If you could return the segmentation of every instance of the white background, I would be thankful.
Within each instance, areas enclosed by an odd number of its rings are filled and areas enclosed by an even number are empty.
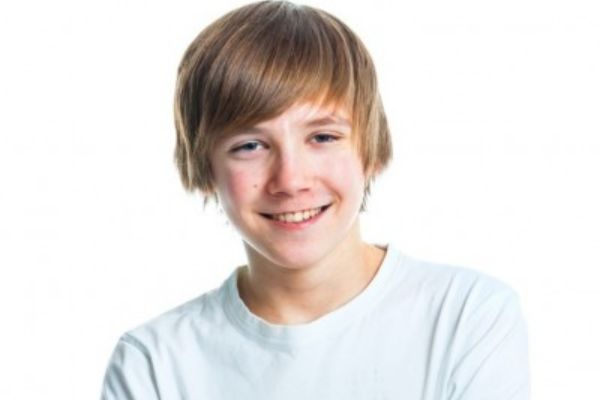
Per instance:
[[[0,399],[97,399],[106,363],[120,333],[219,284],[244,258],[240,242],[222,215],[212,208],[203,211],[199,196],[184,193],[172,160],[174,141],[172,99],[176,68],[185,48],[202,27],[242,1],[64,1],[5,2],[0,5]],[[600,366],[599,213],[600,128],[600,14],[593,1],[459,1],[382,2],[312,1],[308,3],[331,11],[351,26],[367,44],[378,68],[381,89],[394,137],[395,162],[375,184],[363,225],[366,239],[377,242],[391,242],[412,256],[475,268],[506,281],[519,292],[530,329],[533,394],[536,399],[599,399]]]

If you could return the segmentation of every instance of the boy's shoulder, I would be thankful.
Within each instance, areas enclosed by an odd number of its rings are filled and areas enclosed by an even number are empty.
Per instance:
[[[419,259],[404,255],[403,258],[403,266],[406,271],[405,279],[415,284],[419,284],[438,289],[451,285],[463,287],[464,289],[477,287],[479,290],[492,291],[513,291],[513,289],[505,282],[499,278],[495,277],[488,273],[468,267]]]
[[[204,293],[159,315],[125,332],[119,340],[127,342],[139,348],[153,348],[168,347],[179,342],[184,338],[192,334],[196,336],[200,330],[210,336],[212,330],[223,325],[224,316],[222,304],[224,287],[222,286]]]
[[[404,296],[421,301],[428,301],[447,304],[452,303],[459,305],[473,305],[494,302],[518,302],[518,296],[514,289],[504,281],[488,273],[467,267],[437,262],[427,261],[402,254],[397,274],[398,279],[394,279],[392,290]]]

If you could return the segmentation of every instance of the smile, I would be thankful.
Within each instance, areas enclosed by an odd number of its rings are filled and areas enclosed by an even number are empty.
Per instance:
[[[260,214],[267,218],[281,222],[290,223],[300,223],[305,222],[314,218],[319,215],[327,209],[330,205],[315,208],[292,212],[288,212],[275,214]]]

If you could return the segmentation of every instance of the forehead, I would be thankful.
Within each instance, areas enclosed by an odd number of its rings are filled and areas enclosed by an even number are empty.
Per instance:
[[[281,124],[295,124],[304,125],[308,127],[314,127],[326,125],[337,125],[348,128],[352,128],[352,120],[350,112],[344,106],[333,104],[321,104],[313,102],[304,101],[302,102],[297,102],[275,117],[257,123],[254,127],[258,128]]]

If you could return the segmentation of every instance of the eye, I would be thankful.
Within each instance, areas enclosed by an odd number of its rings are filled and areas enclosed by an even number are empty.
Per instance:
[[[252,152],[258,150],[261,146],[264,147],[264,145],[258,141],[248,141],[232,148],[230,151],[231,153]]]
[[[318,143],[322,143],[333,142],[339,140],[339,137],[335,136],[335,135],[327,133],[319,133],[315,135],[314,135],[312,139],[316,142]]]

